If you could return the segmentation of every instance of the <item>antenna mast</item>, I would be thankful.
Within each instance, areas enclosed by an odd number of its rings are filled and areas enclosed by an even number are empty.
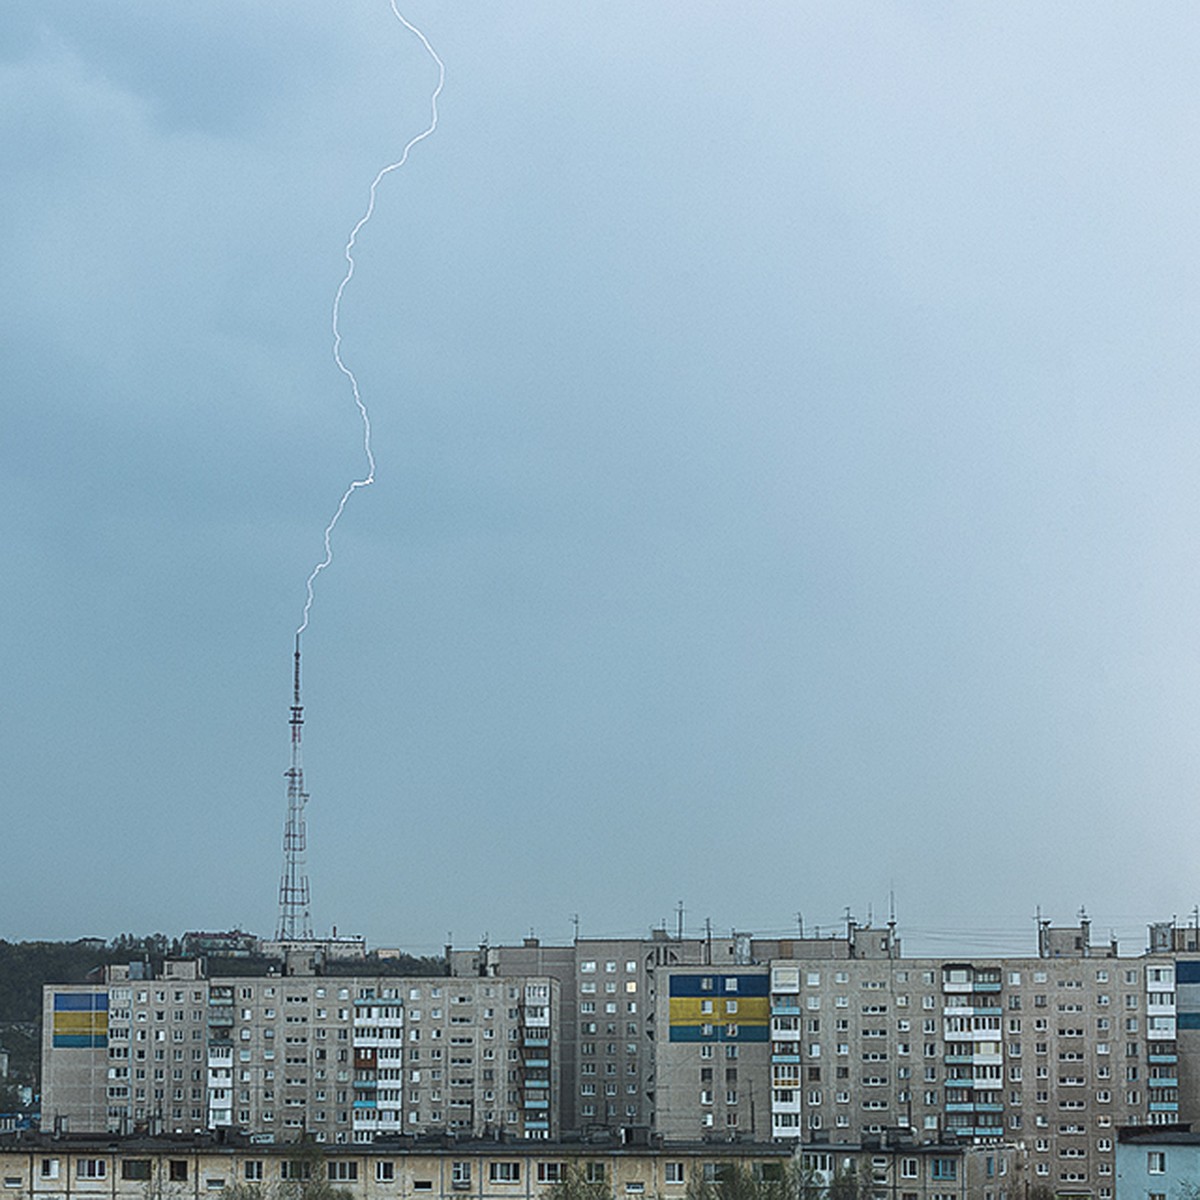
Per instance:
[[[301,731],[303,723],[303,709],[300,690],[300,633],[295,638],[293,685],[293,699],[289,721],[291,732],[290,766],[286,772],[288,809],[284,832],[284,862],[279,891],[279,916],[276,936],[279,941],[313,938],[310,910],[309,882],[305,869],[306,831],[304,808],[309,798],[304,786],[301,750]]]

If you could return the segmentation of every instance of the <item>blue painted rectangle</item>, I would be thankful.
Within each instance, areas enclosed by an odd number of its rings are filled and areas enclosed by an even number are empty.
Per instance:
[[[107,1011],[108,1005],[108,998],[106,993],[55,993],[53,1007],[55,1012],[86,1012]]]
[[[755,997],[765,997],[769,995],[769,977],[766,973],[758,974],[737,974],[728,972],[719,974],[714,972],[710,975],[671,975],[669,982],[669,995],[673,997],[711,997],[720,996],[735,999],[740,996]],[[728,985],[731,980],[736,981],[732,988]],[[707,979],[708,987],[703,986]]]
[[[721,1024],[712,1027],[712,1032],[707,1034],[703,1032],[705,1026],[671,1026],[669,1033],[669,1041],[678,1043],[699,1042],[762,1043],[769,1041],[769,1029],[762,1025],[737,1025],[739,1032],[735,1037],[728,1034],[726,1025]]]
[[[1176,966],[1176,980],[1178,984],[1200,983],[1200,961],[1177,961]]]

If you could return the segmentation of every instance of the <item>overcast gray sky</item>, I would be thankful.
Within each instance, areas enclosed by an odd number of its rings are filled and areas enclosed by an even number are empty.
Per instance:
[[[1193,4],[899,3],[423,2],[403,7],[447,64],[440,127],[382,187],[342,309],[343,350],[372,413],[378,484],[351,498],[305,634],[306,765],[314,923],[417,949],[521,936],[640,932],[686,901],[688,925],[781,931],[885,911],[892,889],[909,946],[947,946],[965,930],[1010,950],[1031,948],[1033,909],[1070,922],[1081,904],[1139,948],[1143,923],[1193,908],[1200,734],[1197,131],[1200,12]],[[426,125],[437,68],[382,0],[279,3],[7,0],[0,11],[0,333],[3,367],[3,839],[0,935],[11,939],[239,925],[270,934],[276,922],[292,640],[326,519],[364,460],[354,402],[331,357],[330,306],[371,177]]]

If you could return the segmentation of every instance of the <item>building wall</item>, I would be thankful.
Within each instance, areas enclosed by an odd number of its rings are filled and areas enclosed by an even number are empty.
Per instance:
[[[662,973],[656,1004],[658,1096],[658,1131],[668,1138],[771,1137],[769,1097],[770,1025],[769,967],[671,968]]]

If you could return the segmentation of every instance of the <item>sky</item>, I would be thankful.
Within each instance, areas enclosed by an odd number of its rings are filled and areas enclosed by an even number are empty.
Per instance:
[[[419,952],[519,938],[640,934],[685,910],[686,928],[778,932],[895,915],[910,951],[968,945],[1031,954],[1035,912],[1067,925],[1086,905],[1096,937],[1143,950],[1146,923],[1192,913],[1200,786],[1200,486],[1197,8],[1192,4],[902,3],[421,2],[400,7],[446,64],[437,130],[382,182],[341,307],[342,349],[371,415],[377,482],[350,497],[304,633],[305,766],[313,924]],[[240,927],[269,936],[277,920],[293,640],[326,521],[363,462],[361,422],[332,354],[331,305],[372,177],[429,123],[437,66],[384,1],[164,4],[157,0],[6,0],[0,11],[0,355],[3,363],[0,499],[8,524],[0,581],[4,803],[0,936],[11,940]]]

